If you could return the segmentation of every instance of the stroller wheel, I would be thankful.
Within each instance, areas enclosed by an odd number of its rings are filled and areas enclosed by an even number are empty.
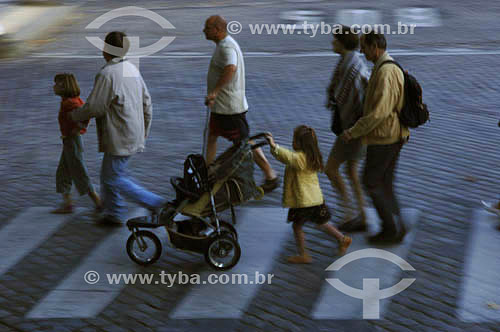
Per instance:
[[[158,260],[161,255],[162,250],[162,246],[160,241],[156,235],[150,231],[146,231],[142,230],[134,233],[128,238],[127,243],[127,252],[130,258],[136,263],[140,265],[146,266],[152,264]]]
[[[238,262],[240,258],[241,253],[241,249],[237,241],[230,234],[226,233],[213,237],[210,241],[205,252],[205,259],[208,264],[212,267],[217,270],[226,270],[230,269],[235,266]]]

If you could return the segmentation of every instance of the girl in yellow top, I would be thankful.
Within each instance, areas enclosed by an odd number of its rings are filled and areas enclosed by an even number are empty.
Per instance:
[[[284,178],[283,199],[283,206],[289,208],[287,222],[293,222],[293,228],[299,255],[288,258],[288,263],[311,263],[311,257],[305,252],[303,225],[307,221],[317,224],[318,228],[335,238],[339,243],[339,255],[344,254],[352,241],[351,237],[345,236],[332,225],[328,223],[331,217],[329,210],[325,204],[319,183],[317,173],[323,170],[323,163],[315,132],[312,128],[302,125],[294,129],[293,144],[293,152],[277,145],[269,132],[266,137],[271,147],[271,152],[275,158],[286,165]]]

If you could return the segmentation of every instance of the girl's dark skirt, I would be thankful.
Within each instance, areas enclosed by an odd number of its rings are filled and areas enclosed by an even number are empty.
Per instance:
[[[331,218],[331,214],[327,206],[323,202],[323,204],[315,206],[303,208],[290,208],[288,212],[287,222],[302,225],[307,222],[311,222],[320,225],[327,223]]]

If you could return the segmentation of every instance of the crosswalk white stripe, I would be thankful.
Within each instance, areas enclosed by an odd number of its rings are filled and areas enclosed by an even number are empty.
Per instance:
[[[6,253],[0,256],[0,275],[6,272],[30,252],[41,244],[47,238],[57,231],[62,224],[71,219],[71,215],[50,214],[52,208],[46,207],[31,207],[17,216],[5,226],[0,229],[0,252]]]
[[[494,228],[499,224],[499,217],[480,209],[475,211],[471,220],[472,233],[470,239],[465,261],[465,270],[459,304],[458,315],[462,321],[478,323],[487,322],[500,322],[500,289],[499,285],[500,265],[500,232]]]
[[[338,278],[344,283],[355,288],[362,289],[363,278],[380,278],[380,289],[391,287],[400,281],[398,277],[401,273],[401,269],[395,265],[388,268],[389,261],[384,263],[381,259],[371,259],[361,259],[357,262],[353,261],[338,271],[332,272],[334,274],[327,278]],[[351,297],[341,292],[325,281],[319,299],[315,304],[312,314],[314,319],[330,319],[335,320],[362,319],[363,315],[363,301],[359,299]],[[353,237],[353,243],[349,249],[348,253],[363,249],[372,248],[383,249],[405,259],[415,235],[415,225],[419,214],[418,210],[412,209],[402,209],[401,214],[407,224],[411,227],[403,243],[398,245],[390,246],[375,246],[368,243],[363,234],[355,234]],[[375,209],[367,209],[367,219],[371,225],[380,223]],[[383,316],[384,309],[390,299],[386,299],[380,301],[380,315]],[[373,225],[370,233],[375,233]]]
[[[257,292],[259,287],[255,282],[255,273],[266,274],[266,283],[269,282],[268,275],[285,238],[291,235],[291,228],[286,222],[286,210],[281,208],[251,208],[251,212],[238,219],[239,223],[237,229],[242,252],[240,261],[232,270],[224,272],[217,272],[208,268],[200,274],[200,281],[207,281],[210,274],[227,274],[230,280],[234,274],[247,274],[249,283],[253,280],[253,284],[202,284],[193,286],[188,294],[169,316],[174,319],[184,319],[217,318],[236,319],[241,318],[243,312]]]
[[[138,270],[138,265],[131,261],[126,252],[126,240],[131,234],[127,227],[121,227],[113,230],[111,235],[96,247],[77,268],[43,299],[27,314],[27,318],[35,319],[46,318],[93,318],[108,305],[121,291],[127,285],[123,282],[116,284],[109,284],[105,274],[135,274]],[[100,279],[98,283],[92,285],[85,282],[84,277],[88,271],[95,271],[99,273]],[[148,214],[144,209],[135,209],[129,216],[129,218]]]

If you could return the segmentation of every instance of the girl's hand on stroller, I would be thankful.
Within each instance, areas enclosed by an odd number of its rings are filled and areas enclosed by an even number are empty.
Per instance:
[[[276,144],[272,135],[270,132],[267,132],[265,137],[268,142],[270,146],[270,147],[274,149],[276,146]]]

